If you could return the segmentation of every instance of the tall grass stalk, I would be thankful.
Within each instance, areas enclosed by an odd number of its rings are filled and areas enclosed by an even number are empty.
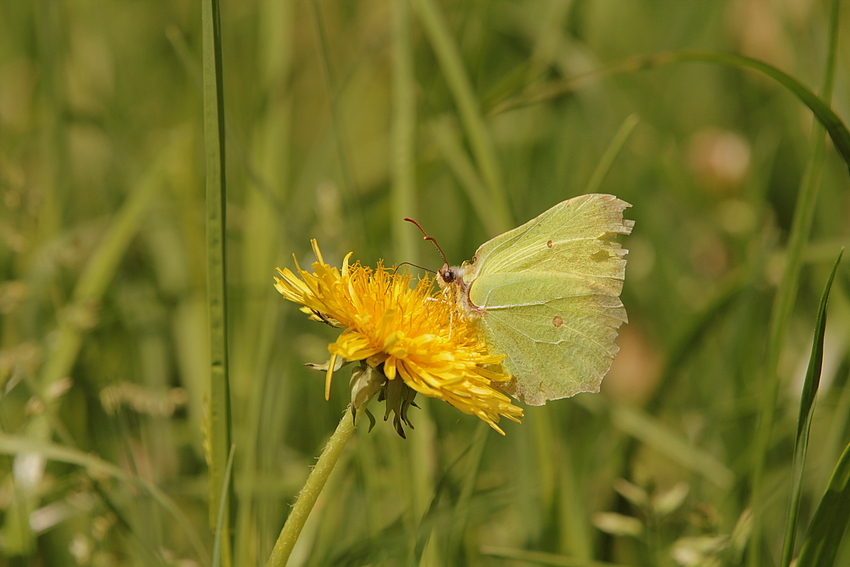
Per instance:
[[[233,469],[233,462],[235,454],[235,445],[231,445],[224,473],[224,480],[221,486],[222,490],[217,504],[218,516],[216,521],[214,542],[213,547],[213,556],[212,567],[221,567],[223,556],[223,548],[227,544],[223,541],[229,533],[224,528],[229,507],[227,501],[230,496],[230,488]]]
[[[640,120],[636,114],[631,114],[625,119],[600,160],[586,186],[585,193],[597,193],[600,189],[605,178],[609,172],[617,156],[620,152],[637,124]]]
[[[451,531],[451,539],[448,550],[448,556],[454,558],[461,564],[468,563],[468,558],[462,556],[464,538],[466,534],[472,495],[478,479],[484,450],[490,430],[489,426],[483,421],[479,421],[476,425],[475,431],[471,441],[471,446],[467,456],[467,462],[466,469],[462,477],[460,493],[457,499],[453,504]]]
[[[221,45],[220,9],[218,0],[204,0],[202,6],[203,50],[202,57],[203,79],[204,134],[206,163],[207,290],[210,342],[210,369],[208,451],[210,473],[209,480],[209,519],[211,528],[224,530],[219,535],[221,543],[221,563],[226,567],[231,565],[232,543],[230,506],[233,501],[232,476],[229,485],[226,481],[227,462],[232,442],[227,333],[226,215],[225,129]],[[223,492],[231,493],[231,498],[220,498]],[[229,508],[221,514],[218,503]]]
[[[231,375],[234,388],[233,399],[244,403],[234,408],[233,422],[244,424],[239,430],[239,466],[234,475],[239,479],[234,554],[244,564],[258,565],[264,561],[270,541],[279,526],[270,527],[257,523],[265,507],[276,506],[275,499],[262,497],[261,478],[265,463],[275,459],[279,440],[287,434],[287,406],[278,399],[269,400],[269,391],[275,391],[270,381],[275,379],[269,368],[279,344],[280,310],[268,308],[277,295],[271,285],[271,268],[279,262],[282,250],[288,249],[287,218],[281,214],[281,207],[289,193],[290,158],[293,114],[288,84],[292,72],[294,3],[264,0],[258,4],[256,18],[263,107],[253,126],[247,169],[241,178],[247,182],[243,214],[245,219],[240,251],[240,281],[242,288],[251,291],[244,295],[235,322],[241,330],[232,336]],[[270,419],[263,407],[270,403],[281,409]]]
[[[324,19],[322,6],[319,0],[313,0],[312,4],[315,20],[322,75],[329,98],[329,104],[334,133],[334,141],[337,152],[342,181],[342,194],[347,206],[355,210],[358,206],[356,180],[348,156],[346,144],[347,140],[342,111],[340,107],[341,98],[338,91],[329,55],[329,43]]]
[[[836,465],[825,492],[814,515],[797,561],[797,567],[828,567],[833,566],[850,519],[850,443],[845,448]]]
[[[69,163],[68,142],[65,130],[68,111],[66,98],[63,91],[65,64],[67,55],[63,48],[66,30],[62,24],[62,6],[51,2],[37,2],[32,5],[34,9],[37,53],[42,71],[40,75],[41,93],[43,100],[40,139],[41,166],[38,172],[38,182],[45,194],[39,215],[38,237],[43,242],[55,237],[62,229],[62,214],[69,186],[67,172]]]
[[[432,121],[429,129],[432,137],[447,165],[465,192],[475,212],[485,229],[488,236],[493,237],[511,228],[506,220],[492,214],[492,201],[488,189],[463,146],[460,132],[454,119],[448,116],[444,116]]]
[[[506,194],[498,164],[498,160],[495,149],[482,116],[473,88],[463,64],[459,50],[449,31],[447,24],[435,0],[412,0],[433,49],[439,62],[442,73],[454,98],[459,114],[482,177],[488,188],[491,201],[491,210],[489,214],[497,218],[497,224],[506,230],[513,225]]]
[[[392,47],[392,102],[391,130],[392,215],[391,222],[395,256],[411,263],[418,263],[417,250],[418,234],[405,223],[401,222],[404,217],[417,217],[415,178],[416,98],[416,87],[414,75],[410,28],[411,24],[409,0],[393,0]]]
[[[820,382],[823,359],[824,339],[826,324],[826,312],[832,283],[843,254],[843,248],[829,275],[819,304],[811,352],[801,395],[800,407],[792,469],[792,486],[788,513],[786,519],[786,529],[780,566],[790,567],[796,539],[797,523],[802,492],[802,484],[814,411],[814,406]]]
[[[100,302],[115,274],[119,265],[151,205],[162,189],[169,162],[179,155],[186,142],[185,134],[178,131],[173,134],[171,140],[162,150],[127,198],[121,208],[115,215],[108,229],[86,264],[76,283],[72,296],[72,304],[68,311],[69,316],[76,310],[92,310]],[[81,327],[63,317],[60,322],[55,345],[41,370],[41,385],[44,389],[69,374],[80,350],[84,333]]]
[[[765,470],[776,411],[780,381],[778,370],[780,354],[783,348],[792,312],[796,301],[802,267],[802,255],[810,235],[820,184],[825,142],[824,127],[818,122],[813,122],[811,148],[798,194],[786,252],[784,272],[773,305],[769,324],[767,352],[760,390],[759,420],[753,447],[753,469],[750,483],[751,493],[751,507],[754,513],[751,545],[748,549],[748,562],[751,567],[761,566]],[[833,88],[837,48],[839,0],[833,0],[830,20],[829,47],[821,95],[823,100],[828,102],[831,98]]]

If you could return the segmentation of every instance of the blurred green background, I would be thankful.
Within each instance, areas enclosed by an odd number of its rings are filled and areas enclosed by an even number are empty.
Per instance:
[[[523,424],[503,423],[507,436],[481,430],[477,419],[420,395],[407,441],[385,423],[358,429],[306,528],[290,565],[590,565],[590,559],[628,565],[737,565],[746,539],[757,415],[762,401],[770,309],[782,272],[788,234],[811,142],[812,113],[780,85],[751,71],[690,61],[623,73],[593,72],[631,56],[689,49],[736,52],[773,64],[818,92],[827,60],[828,4],[820,0],[530,0],[461,2],[382,0],[223,1],[221,18],[227,142],[227,232],[231,391],[235,457],[234,565],[263,565],[296,495],[347,403],[346,374],[338,375],[331,401],[323,400],[323,376],[301,365],[325,361],[334,330],[310,322],[272,289],[273,268],[313,262],[308,239],[317,238],[328,263],[337,265],[349,250],[364,264],[410,262],[436,269],[442,261],[403,216],[419,219],[455,264],[469,258],[484,240],[584,191],[616,134],[632,115],[639,119],[598,189],[634,204],[624,300],[630,318],[618,341],[622,349],[601,393],[527,409]],[[197,1],[46,1],[0,3],[0,534],[0,565],[208,565],[212,549],[203,430],[208,381],[201,22]],[[850,243],[850,194],[846,167],[828,141],[799,292],[779,363],[779,391],[760,504],[762,565],[778,563],[788,502],[797,408],[821,289],[841,246]],[[830,304],[823,377],[804,480],[800,527],[807,526],[850,431],[848,269],[840,267]],[[487,138],[483,155],[425,20],[430,5],[449,32]],[[835,111],[849,117],[850,13],[840,17]],[[571,77],[587,77],[571,91],[531,105],[528,93]],[[838,561],[850,562],[850,546],[844,545]]]

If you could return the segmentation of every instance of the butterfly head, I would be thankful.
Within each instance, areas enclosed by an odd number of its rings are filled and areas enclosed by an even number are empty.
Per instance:
[[[437,271],[438,278],[437,278],[439,286],[442,288],[453,285],[463,285],[463,278],[464,268],[457,266],[450,266],[446,263]]]
[[[423,234],[425,240],[429,241],[434,245],[444,262],[443,266],[437,271],[437,282],[442,290],[454,286],[464,286],[463,278],[464,272],[464,267],[452,266],[449,265],[445,255],[434,237],[429,236],[419,223],[413,219],[409,218],[403,220],[413,223]]]
[[[464,279],[469,266],[465,263],[461,266],[450,266],[446,263],[437,273],[437,282],[441,289],[448,293],[454,302],[461,307],[466,314],[473,316],[477,316],[483,314],[485,310],[473,304],[469,297],[471,282]]]
[[[443,265],[437,272],[436,281],[442,290],[448,290],[455,300],[466,307],[467,311],[476,312],[484,312],[469,302],[469,288],[470,284],[464,278],[467,265],[465,262],[463,266],[450,266],[443,251],[439,246],[434,238],[428,235],[418,222],[409,218],[405,218],[404,220],[415,224],[424,235],[424,239],[430,241],[435,247],[444,261]]]

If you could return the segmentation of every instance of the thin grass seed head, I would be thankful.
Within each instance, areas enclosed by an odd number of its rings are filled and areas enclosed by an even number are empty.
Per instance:
[[[324,261],[317,243],[313,239],[312,244],[317,258],[312,273],[300,268],[296,260],[296,271],[278,268],[279,277],[275,277],[275,288],[287,299],[302,306],[300,310],[313,319],[343,330],[328,349],[331,356],[327,364],[313,366],[326,371],[326,398],[334,372],[346,363],[359,362],[360,368],[352,379],[352,402],[357,408],[376,392],[387,404],[387,416],[393,410],[397,430],[403,435],[401,422],[409,424],[406,413],[416,393],[444,400],[465,413],[479,417],[500,433],[505,434],[497,424],[502,416],[518,423],[524,412],[495,386],[511,379],[499,366],[503,357],[490,354],[479,330],[458,312],[457,302],[445,300],[430,277],[415,278],[407,273],[384,267],[380,261],[375,269],[357,263],[350,265],[351,252],[346,256],[340,269],[328,265]],[[371,369],[365,381],[363,371]]]

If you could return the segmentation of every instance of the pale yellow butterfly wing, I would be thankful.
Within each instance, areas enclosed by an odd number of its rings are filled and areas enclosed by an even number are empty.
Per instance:
[[[469,289],[468,301],[482,310],[480,324],[491,352],[507,355],[503,365],[515,378],[512,395],[532,405],[542,405],[548,400],[572,396],[580,392],[597,392],[618,348],[614,342],[619,326],[628,319],[619,297],[625,273],[625,251],[614,239],[617,234],[630,234],[633,222],[622,218],[623,211],[630,205],[610,195],[592,194],[581,196],[559,203],[536,218],[483,244],[476,253],[473,264],[465,266],[463,277]]]

